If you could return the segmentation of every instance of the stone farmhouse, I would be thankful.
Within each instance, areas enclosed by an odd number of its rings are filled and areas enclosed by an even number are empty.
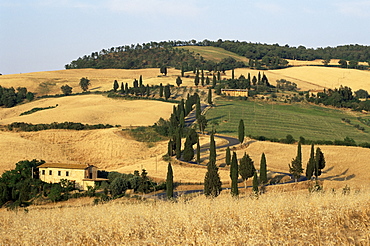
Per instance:
[[[58,183],[62,179],[66,179],[70,181],[74,181],[77,189],[83,190],[87,190],[88,186],[95,187],[95,183],[105,181],[108,179],[98,178],[97,174],[98,168],[92,165],[76,164],[49,163],[45,163],[39,166],[38,165],[39,171],[39,176],[42,181],[50,183]]]
[[[221,94],[227,96],[231,96],[236,97],[240,96],[244,97],[248,97],[248,89],[221,89]]]

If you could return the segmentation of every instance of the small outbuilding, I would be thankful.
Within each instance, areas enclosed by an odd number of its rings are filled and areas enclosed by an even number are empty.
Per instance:
[[[240,96],[244,97],[248,97],[248,89],[221,89],[221,94],[227,96],[231,96],[236,97]]]
[[[82,190],[87,190],[88,186],[95,187],[95,183],[105,181],[108,179],[98,178],[98,168],[92,165],[78,164],[49,163],[45,163],[39,166],[38,165],[39,171],[39,176],[42,181],[50,183],[58,183],[62,179],[66,179],[75,183],[76,188]]]

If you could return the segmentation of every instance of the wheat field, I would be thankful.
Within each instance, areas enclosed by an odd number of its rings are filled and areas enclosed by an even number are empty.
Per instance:
[[[175,85],[176,79],[181,73],[181,71],[171,68],[168,69],[167,76],[162,76],[159,72],[159,68],[151,68],[147,69],[75,69],[37,72],[21,74],[0,75],[0,85],[4,87],[26,87],[29,91],[37,93],[37,95],[54,94],[62,94],[61,86],[67,84],[73,88],[73,93],[82,92],[79,82],[82,77],[87,77],[90,81],[91,84],[89,88],[90,91],[107,91],[112,89],[114,80],[117,80],[121,86],[121,82],[126,83],[131,87],[133,86],[133,80],[138,78],[142,75],[144,85],[159,85],[161,82],[164,86],[168,84]],[[194,84],[194,79],[189,77],[190,78],[182,78],[183,84],[189,86]],[[190,71],[188,75],[193,74]]]
[[[261,73],[265,73],[271,84],[276,86],[276,80],[283,79],[296,83],[299,89],[304,91],[311,90],[321,90],[325,88],[339,88],[341,85],[351,87],[353,92],[360,89],[370,91],[370,71],[347,69],[328,67],[302,66],[298,67],[292,67],[284,69],[274,70],[260,71]],[[253,76],[257,76],[259,71],[245,68],[235,69],[235,77],[239,77],[242,73],[245,77],[249,73]],[[227,70],[227,77],[231,77],[231,72]]]
[[[92,206],[92,202],[83,206],[37,207],[31,207],[26,210],[12,211],[2,210],[0,214],[0,245],[7,245],[370,245],[370,215],[369,190],[353,191],[344,196],[341,190],[315,194],[309,194],[308,191],[283,193],[268,192],[262,195],[257,199],[250,195],[251,191],[237,199],[233,199],[230,195],[225,192],[215,199],[208,199],[201,195],[191,198],[182,197],[175,202],[157,201],[138,201],[122,199],[107,204]]]

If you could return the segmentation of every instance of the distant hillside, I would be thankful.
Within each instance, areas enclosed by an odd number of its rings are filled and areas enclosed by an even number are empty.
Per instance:
[[[175,48],[188,50],[191,52],[195,52],[193,53],[198,54],[206,60],[208,61],[219,62],[223,59],[227,59],[227,58],[231,57],[237,61],[239,62],[243,62],[247,64],[248,64],[249,59],[243,56],[241,56],[233,52],[231,52],[219,47],[205,46],[180,46]]]
[[[120,46],[102,50],[99,52],[92,52],[91,55],[86,55],[75,60],[65,66],[66,69],[89,68],[118,68],[123,69],[154,68],[158,68],[163,66],[172,67],[186,71],[191,71],[195,69],[207,69],[222,71],[234,68],[247,67],[261,69],[270,69],[283,68],[289,65],[288,59],[302,61],[322,60],[322,65],[333,65],[329,63],[332,59],[336,59],[340,62],[334,65],[339,66],[345,68],[368,69],[368,65],[360,62],[370,62],[370,47],[361,45],[347,45],[313,49],[302,46],[296,47],[291,47],[288,45],[281,46],[278,44],[266,44],[225,40],[220,40],[214,41],[205,40],[197,42],[196,40],[186,41],[173,41],[153,42],[141,44]]]

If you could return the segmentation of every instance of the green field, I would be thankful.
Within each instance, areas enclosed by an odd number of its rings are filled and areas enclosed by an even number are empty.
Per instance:
[[[218,122],[216,129],[218,133],[235,136],[237,136],[238,126],[240,119],[244,119],[246,135],[259,136],[264,136],[271,139],[274,138],[280,139],[285,137],[290,133],[296,140],[302,135],[305,139],[314,140],[342,140],[346,137],[353,138],[357,143],[366,142],[370,142],[370,127],[360,122],[355,115],[349,112],[340,110],[325,108],[313,105],[305,104],[272,104],[264,102],[242,101],[232,101],[220,100],[216,102],[216,107],[209,110],[206,115],[209,122],[207,130],[212,130],[212,122]],[[365,128],[365,132],[358,130],[353,126],[342,121],[342,118],[350,119],[352,124],[358,124]]]
[[[250,60],[242,56],[237,55],[237,54],[218,47],[204,46],[181,46],[176,48],[186,49],[195,53],[199,53],[205,60],[209,60],[217,62],[220,62],[222,59],[230,57],[234,58],[237,61],[247,62]]]

